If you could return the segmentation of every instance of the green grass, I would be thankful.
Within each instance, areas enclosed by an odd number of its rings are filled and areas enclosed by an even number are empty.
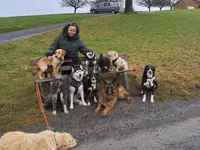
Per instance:
[[[90,16],[83,14],[55,14],[51,15],[46,15],[32,16],[28,16],[10,17],[0,17],[0,33],[4,33],[21,30],[26,29],[34,28],[38,27],[51,25],[56,24],[63,23],[71,21],[75,21],[82,20],[88,18],[90,18]]]
[[[115,50],[119,53],[127,53],[129,56],[129,67],[143,68],[147,64],[152,64],[156,66],[156,77],[160,85],[155,98],[158,100],[165,100],[173,98],[184,99],[188,99],[200,96],[200,69],[199,71],[200,63],[199,59],[200,57],[200,43],[200,11],[190,11],[164,11],[151,13],[120,15],[90,19],[84,22],[80,22],[81,38],[88,48],[93,48],[97,54],[103,53],[104,54],[111,50]],[[31,73],[33,66],[30,65],[32,61],[45,53],[53,40],[62,30],[58,29],[20,41],[0,45],[0,70],[1,68],[0,80],[1,84],[0,89],[0,127],[5,131],[14,128],[28,126],[32,124],[36,124],[42,120],[43,120],[37,101],[34,85],[34,78]],[[130,82],[133,91],[140,86],[142,73],[135,72],[129,76],[136,76],[136,78],[130,78]]]

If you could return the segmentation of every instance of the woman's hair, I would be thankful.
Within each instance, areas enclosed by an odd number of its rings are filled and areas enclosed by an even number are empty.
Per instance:
[[[66,24],[62,31],[62,36],[67,37],[69,39],[79,39],[79,28],[77,24],[73,22],[72,23],[68,23],[67,26]],[[68,30],[70,26],[72,26],[76,27],[76,33],[73,37],[69,36],[68,31]]]

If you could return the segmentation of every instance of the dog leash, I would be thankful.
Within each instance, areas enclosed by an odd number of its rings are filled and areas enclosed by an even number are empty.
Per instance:
[[[134,67],[134,68],[131,69],[134,71],[139,72],[143,72],[145,70],[141,69],[138,69]]]
[[[37,93],[38,102],[39,106],[44,118],[46,125],[47,129],[51,130],[51,129],[48,122],[47,117],[46,117],[43,105],[40,92],[38,82],[39,81],[35,80],[36,88],[36,95]]]

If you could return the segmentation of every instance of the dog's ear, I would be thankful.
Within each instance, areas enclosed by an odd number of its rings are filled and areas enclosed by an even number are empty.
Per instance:
[[[73,66],[71,69],[72,74],[73,73],[75,69],[74,68]]]
[[[68,51],[64,50],[62,52],[63,56],[65,56],[67,52]]]
[[[145,72],[149,69],[150,65],[146,65],[144,69]]]
[[[82,65],[80,65],[80,67],[83,71],[84,70]]]

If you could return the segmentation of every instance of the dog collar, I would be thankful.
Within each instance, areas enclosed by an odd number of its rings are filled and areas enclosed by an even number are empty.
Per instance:
[[[114,60],[112,60],[113,65],[116,67],[117,67],[115,63],[119,57],[119,56]]]

